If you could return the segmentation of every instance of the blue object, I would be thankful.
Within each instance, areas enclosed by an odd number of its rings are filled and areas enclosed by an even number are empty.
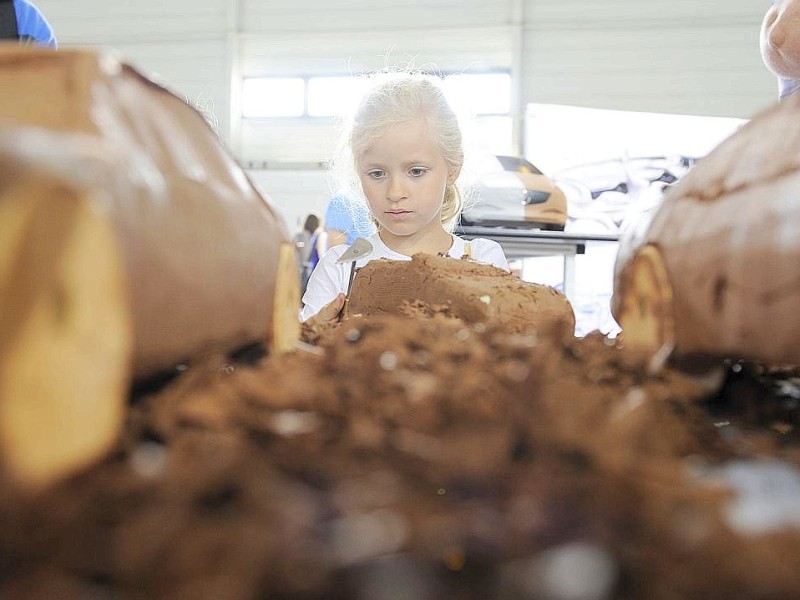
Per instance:
[[[375,225],[371,222],[368,209],[363,203],[349,198],[343,194],[336,194],[330,200],[327,207],[324,220],[325,228],[338,230],[344,232],[347,236],[346,244],[350,246],[357,237],[367,238],[375,231]]]
[[[47,20],[38,8],[27,0],[13,0],[13,13],[10,9],[11,0],[4,0],[0,3],[1,37],[5,39],[15,39],[24,44],[31,43],[56,49],[57,41],[52,28]]]

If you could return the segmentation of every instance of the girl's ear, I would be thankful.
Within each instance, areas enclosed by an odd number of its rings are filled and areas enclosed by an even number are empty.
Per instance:
[[[460,174],[461,170],[461,165],[449,167],[448,172],[447,184],[450,185],[454,184],[454,183]]]

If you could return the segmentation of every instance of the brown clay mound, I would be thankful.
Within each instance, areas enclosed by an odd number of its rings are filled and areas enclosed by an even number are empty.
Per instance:
[[[790,410],[753,414],[755,387],[739,387],[737,416],[711,417],[692,382],[666,369],[655,374],[643,358],[599,336],[578,339],[519,334],[442,317],[414,318],[392,316],[348,320],[332,330],[323,345],[246,365],[216,358],[187,370],[160,392],[135,398],[119,448],[103,463],[31,502],[5,492],[0,510],[0,582],[5,598],[187,598],[223,600],[273,598],[389,598],[388,593],[422,599],[560,598],[577,584],[587,598],[786,598],[800,594],[800,532],[788,525],[748,529],[729,469],[760,464],[790,466],[799,463]],[[757,507],[772,511],[771,498],[792,487],[775,484]]]
[[[416,254],[411,261],[374,260],[360,269],[355,277],[347,307],[346,316],[392,314],[403,313],[410,301],[427,305],[467,323],[493,323],[511,332],[528,331],[538,329],[552,330],[554,326],[570,332],[574,331],[575,319],[571,305],[565,296],[551,287],[522,281],[499,268],[469,260],[423,254]]]

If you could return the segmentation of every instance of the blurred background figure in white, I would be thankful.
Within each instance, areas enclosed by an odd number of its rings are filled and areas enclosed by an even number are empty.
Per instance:
[[[760,39],[761,53],[764,62],[768,69],[777,76],[779,85],[779,97],[783,99],[800,89],[800,0],[773,0],[772,4],[766,13],[762,22]]]

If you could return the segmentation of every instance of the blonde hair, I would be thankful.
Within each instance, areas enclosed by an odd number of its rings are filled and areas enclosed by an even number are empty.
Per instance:
[[[434,141],[441,152],[450,172],[459,173],[464,162],[464,152],[461,128],[456,114],[448,102],[437,77],[419,72],[381,73],[373,76],[377,83],[366,92],[350,120],[346,122],[338,159],[334,161],[334,168],[347,173],[345,178],[352,189],[361,189],[356,168],[360,158],[386,127],[421,118],[426,121]],[[451,231],[462,210],[464,198],[454,182],[447,185],[443,199],[441,220],[444,228]]]

